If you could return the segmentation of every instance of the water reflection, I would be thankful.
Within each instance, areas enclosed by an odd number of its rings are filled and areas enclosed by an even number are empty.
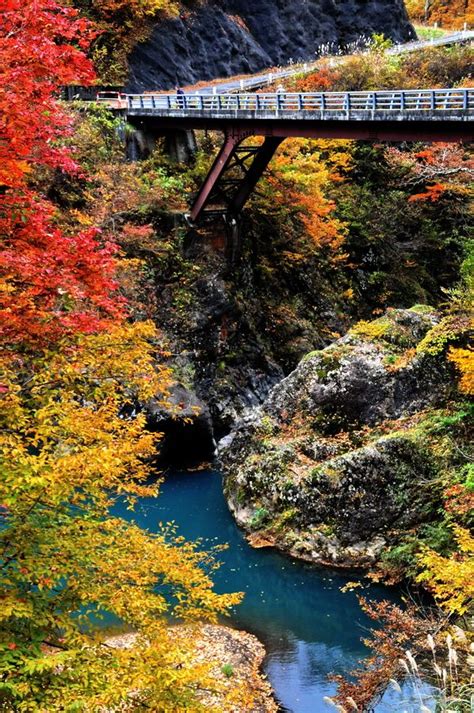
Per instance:
[[[156,531],[159,522],[177,521],[180,534],[191,540],[202,539],[204,548],[226,542],[230,547],[219,556],[223,564],[213,577],[217,592],[244,591],[244,602],[232,614],[232,625],[255,633],[267,648],[266,671],[280,701],[291,713],[317,713],[330,710],[322,698],[334,693],[335,685],[327,680],[328,673],[348,672],[366,652],[360,640],[371,623],[360,609],[355,592],[342,593],[340,588],[355,577],[312,567],[285,557],[271,550],[255,550],[249,546],[231,517],[222,494],[221,476],[213,470],[194,473],[173,473],[168,475],[158,499],[142,499],[133,514],[127,511],[123,504],[117,503],[114,513],[133,520],[140,526]],[[362,591],[369,599],[398,598],[393,589],[371,585]],[[382,703],[376,710],[385,713]]]

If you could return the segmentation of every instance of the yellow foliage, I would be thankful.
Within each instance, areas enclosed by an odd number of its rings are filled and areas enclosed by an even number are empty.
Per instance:
[[[469,611],[472,605],[474,596],[474,537],[465,529],[455,525],[454,534],[460,551],[448,558],[442,556],[428,548],[424,548],[418,557],[418,561],[423,570],[417,579],[427,585],[439,603],[450,613],[461,615]]]
[[[145,18],[148,16],[153,16],[159,13],[174,15],[179,11],[179,4],[170,0],[95,0],[93,5],[97,12],[104,16],[111,15],[116,15],[122,13],[126,13],[136,18]]]
[[[449,360],[455,364],[459,371],[461,376],[459,384],[460,391],[470,395],[474,395],[474,350],[470,348],[466,349],[459,349],[451,348],[448,355]]]
[[[382,338],[388,331],[390,327],[390,323],[386,318],[382,318],[369,322],[364,320],[360,321],[350,329],[349,333],[353,335],[370,341]]]
[[[149,459],[156,452],[157,436],[144,430],[144,416],[132,413],[137,403],[154,396],[165,405],[170,381],[170,370],[156,363],[154,326],[148,323],[119,325],[109,332],[70,339],[55,349],[25,360],[19,355],[10,357],[4,365],[0,389],[4,398],[0,444],[0,556],[4,564],[1,573],[0,650],[9,654],[2,658],[2,699],[8,708],[10,697],[18,710],[59,711],[72,709],[93,711],[119,709],[131,699],[147,709],[169,711],[201,711],[197,690],[217,685],[205,664],[194,664],[195,635],[176,636],[170,628],[171,621],[213,621],[241,599],[238,594],[216,595],[209,573],[217,566],[212,556],[183,540],[169,527],[154,535],[109,513],[117,497],[125,498],[132,510],[137,497],[158,495],[158,484],[149,484]],[[139,633],[137,646],[129,650],[111,649],[103,645],[93,617],[106,610]]]

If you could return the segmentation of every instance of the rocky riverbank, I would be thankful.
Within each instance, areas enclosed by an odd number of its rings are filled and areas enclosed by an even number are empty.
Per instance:
[[[251,542],[260,545],[273,545],[294,555],[319,564],[351,568],[373,568],[388,552],[418,530],[434,526],[440,499],[442,460],[436,451],[437,437],[426,438],[427,430],[439,408],[446,405],[454,389],[453,371],[434,345],[442,332],[436,312],[427,307],[388,310],[384,316],[372,322],[361,322],[327,348],[308,354],[291,374],[273,389],[262,407],[249,412],[221,444],[220,458],[226,473],[225,490],[229,505],[239,524],[251,534]]]
[[[199,701],[210,710],[217,710],[221,713],[275,713],[279,709],[273,697],[271,687],[260,670],[265,654],[265,649],[255,636],[223,626],[213,625],[203,625],[198,631],[193,665],[210,665],[209,674],[216,683],[215,690],[204,690],[198,693]],[[129,633],[107,638],[107,645],[113,648],[132,648],[136,639],[136,634]]]

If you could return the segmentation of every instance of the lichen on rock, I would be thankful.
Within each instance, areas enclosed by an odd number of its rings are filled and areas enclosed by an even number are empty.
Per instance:
[[[372,567],[399,536],[433,520],[440,495],[439,473],[437,463],[418,426],[430,411],[445,403],[453,388],[452,370],[446,360],[436,355],[416,352],[416,346],[440,320],[434,310],[391,309],[376,322],[357,324],[348,334],[328,347],[305,358],[289,376],[273,388],[263,406],[248,412],[218,450],[225,472],[225,490],[229,505],[239,524],[259,538],[295,555],[322,564],[344,567]]]

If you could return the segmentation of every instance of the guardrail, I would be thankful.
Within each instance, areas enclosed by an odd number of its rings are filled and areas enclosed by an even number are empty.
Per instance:
[[[387,50],[387,54],[401,54],[437,46],[443,46],[460,43],[467,42],[474,40],[474,31],[468,30],[463,30],[445,35],[436,38],[432,38],[428,40],[417,40],[399,45],[395,45]]]
[[[146,94],[125,96],[127,112],[132,115],[142,114],[160,116],[188,116],[205,115],[218,116],[224,114],[235,113],[237,117],[242,112],[252,112],[253,116],[261,116],[315,112],[319,112],[321,118],[342,114],[346,117],[355,117],[360,113],[371,112],[374,116],[378,113],[395,112],[408,115],[415,113],[432,114],[449,112],[464,118],[468,115],[474,115],[474,88],[463,89],[451,88],[431,90],[402,90],[367,92],[281,93],[194,95]]]
[[[347,52],[343,53],[337,46],[323,45],[316,59],[298,62],[285,68],[279,68],[247,78],[243,78],[234,82],[229,77],[229,82],[223,82],[224,90],[217,85],[206,88],[206,92],[220,93],[249,90],[259,88],[296,75],[302,75],[317,71],[319,62],[326,57],[337,65],[347,59]],[[391,55],[399,55],[429,48],[474,41],[474,31],[468,30],[463,30],[427,40],[416,40],[406,43],[394,45],[385,51]],[[353,52],[364,51],[364,47],[370,49],[371,38],[361,38],[359,43],[354,43]]]
[[[264,72],[243,78],[222,80],[220,84],[213,84],[201,88],[200,92],[194,94],[223,94],[256,89],[296,75],[302,75],[317,71],[320,60],[325,57],[335,66],[344,62],[347,58],[338,48],[327,45],[322,45],[320,54],[317,59],[301,62],[282,68],[275,68],[270,71]],[[429,47],[446,45],[474,40],[474,31],[464,30],[430,40],[418,40],[403,44],[395,45],[387,50],[388,54],[396,55],[410,52]],[[112,91],[123,92],[123,87],[98,87],[66,86],[62,88],[63,98],[70,101],[77,99],[89,101],[94,101],[98,92],[103,91]],[[361,51],[364,45],[370,44],[370,38],[361,39],[361,43],[355,43],[354,51]],[[335,54],[331,55],[331,49],[334,49]]]

